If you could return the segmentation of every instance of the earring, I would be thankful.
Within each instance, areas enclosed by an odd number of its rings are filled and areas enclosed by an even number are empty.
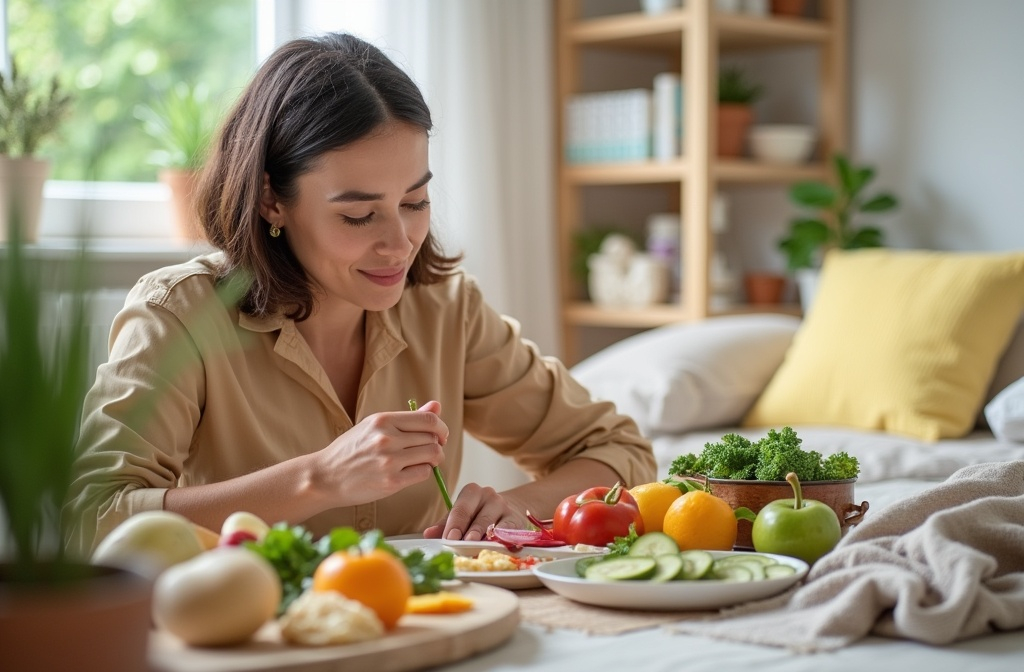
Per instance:
[[[281,234],[281,229],[272,223],[269,230],[269,233],[272,238],[278,238]]]

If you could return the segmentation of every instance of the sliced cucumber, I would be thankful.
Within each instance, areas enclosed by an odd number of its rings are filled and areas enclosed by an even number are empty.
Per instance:
[[[654,557],[662,555],[678,554],[680,549],[674,539],[662,532],[650,532],[642,535],[633,542],[628,552],[628,556],[645,556]]]
[[[765,578],[770,579],[785,577],[795,574],[797,570],[792,566],[779,563],[764,567]]]
[[[574,566],[577,575],[582,578],[586,576],[585,572],[588,567],[596,562],[603,560],[602,556],[590,556],[579,559]]]
[[[680,576],[684,568],[684,561],[678,553],[655,556],[656,570],[654,575],[650,577],[650,581],[655,582],[664,582],[673,580]]]
[[[721,564],[717,563],[712,566],[709,578],[720,580],[733,582],[746,581],[752,581],[754,578],[752,572],[747,566],[736,564]]]
[[[642,580],[652,577],[656,573],[657,563],[653,557],[618,557],[602,560],[592,564],[586,568],[584,577],[591,580],[604,581]]]
[[[716,560],[720,564],[730,564],[734,563],[745,564],[749,563],[760,564],[764,566],[778,564],[775,559],[767,556],[755,553],[741,553],[723,557]]]
[[[706,550],[690,550],[682,551],[679,555],[683,563],[683,568],[678,577],[685,580],[695,580],[703,578],[710,570],[714,562],[713,555]]]

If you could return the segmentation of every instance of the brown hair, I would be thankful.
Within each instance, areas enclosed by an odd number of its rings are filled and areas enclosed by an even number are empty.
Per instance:
[[[312,169],[322,155],[366,136],[388,120],[398,120],[419,126],[429,133],[432,127],[431,115],[419,89],[407,75],[374,46],[349,34],[329,33],[318,37],[297,39],[284,44],[266,60],[225,119],[197,187],[197,212],[208,240],[225,253],[228,262],[222,273],[225,277],[241,271],[250,277],[250,284],[239,305],[247,314],[264,315],[285,309],[292,319],[303,320],[311,316],[316,299],[313,284],[289,247],[285,237],[271,238],[268,223],[258,212],[265,173],[276,196],[286,203],[297,195],[296,178]],[[462,255],[446,256],[433,233],[429,232],[407,275],[407,285],[435,283],[452,272]]]

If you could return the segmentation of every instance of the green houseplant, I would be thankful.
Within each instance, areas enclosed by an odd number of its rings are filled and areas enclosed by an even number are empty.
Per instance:
[[[12,228],[10,242],[0,256],[0,511],[0,641],[4,641],[4,663],[14,669],[63,669],[70,665],[78,670],[146,669],[146,645],[149,621],[150,582],[132,573],[92,565],[63,553],[64,529],[72,522],[60,513],[71,483],[77,434],[88,375],[88,316],[85,278],[86,256],[83,251],[77,271],[59,298],[69,304],[54,320],[53,295],[43,284],[41,262],[25,251],[18,226]]]
[[[202,84],[192,86],[184,82],[178,82],[154,105],[138,104],[133,113],[142,123],[142,129],[160,145],[151,155],[151,161],[160,168],[159,177],[169,188],[171,195],[172,216],[178,236],[189,241],[203,238],[194,210],[192,194],[216,126],[217,115],[209,100],[208,88]]]
[[[62,86],[56,76],[47,81],[36,81],[20,75],[16,60],[12,59],[10,74],[6,78],[0,72],[0,242],[6,240],[14,223],[12,213],[18,213],[18,221],[22,227],[21,238],[28,242],[34,242],[37,237],[43,187],[50,171],[50,162],[37,156],[39,147],[54,136],[70,109],[73,97]]]
[[[898,207],[898,198],[890,192],[867,193],[868,186],[877,173],[873,167],[852,165],[845,155],[837,153],[831,158],[834,182],[806,181],[793,184],[788,195],[798,207],[812,211],[810,215],[802,214],[791,220],[788,232],[777,244],[785,256],[788,270],[795,273],[800,287],[800,296],[805,310],[810,306],[817,282],[817,269],[825,252],[830,249],[858,249],[884,246],[884,232],[876,226],[861,223],[855,219],[862,214],[877,214],[890,211]]]
[[[742,155],[748,132],[754,118],[753,105],[760,97],[762,93],[761,87],[749,81],[743,71],[734,67],[726,67],[720,71],[718,79],[717,134],[717,156],[728,157],[738,157]]]

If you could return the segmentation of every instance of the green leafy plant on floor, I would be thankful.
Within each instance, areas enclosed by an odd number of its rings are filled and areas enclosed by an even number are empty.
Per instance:
[[[884,213],[898,207],[897,197],[888,192],[868,194],[866,189],[875,176],[875,169],[869,166],[854,166],[843,154],[835,154],[831,163],[834,173],[834,185],[823,181],[806,181],[793,184],[789,193],[791,200],[802,209],[814,211],[812,215],[803,214],[792,220],[787,234],[777,245],[786,257],[789,270],[815,267],[821,260],[822,254],[829,249],[858,249],[884,246],[884,233],[879,227],[854,222],[859,215]]]
[[[62,86],[56,76],[44,83],[31,80],[20,74],[16,60],[12,59],[9,78],[0,73],[0,154],[17,157],[21,156],[30,157],[37,153],[40,145],[55,134],[70,110],[73,98]]]
[[[202,166],[217,123],[217,113],[209,98],[208,88],[202,84],[191,86],[184,82],[179,82],[155,105],[139,104],[134,111],[136,118],[143,122],[143,129],[148,135],[159,143],[161,148],[151,155],[151,162],[162,167],[186,170],[197,170]]]

